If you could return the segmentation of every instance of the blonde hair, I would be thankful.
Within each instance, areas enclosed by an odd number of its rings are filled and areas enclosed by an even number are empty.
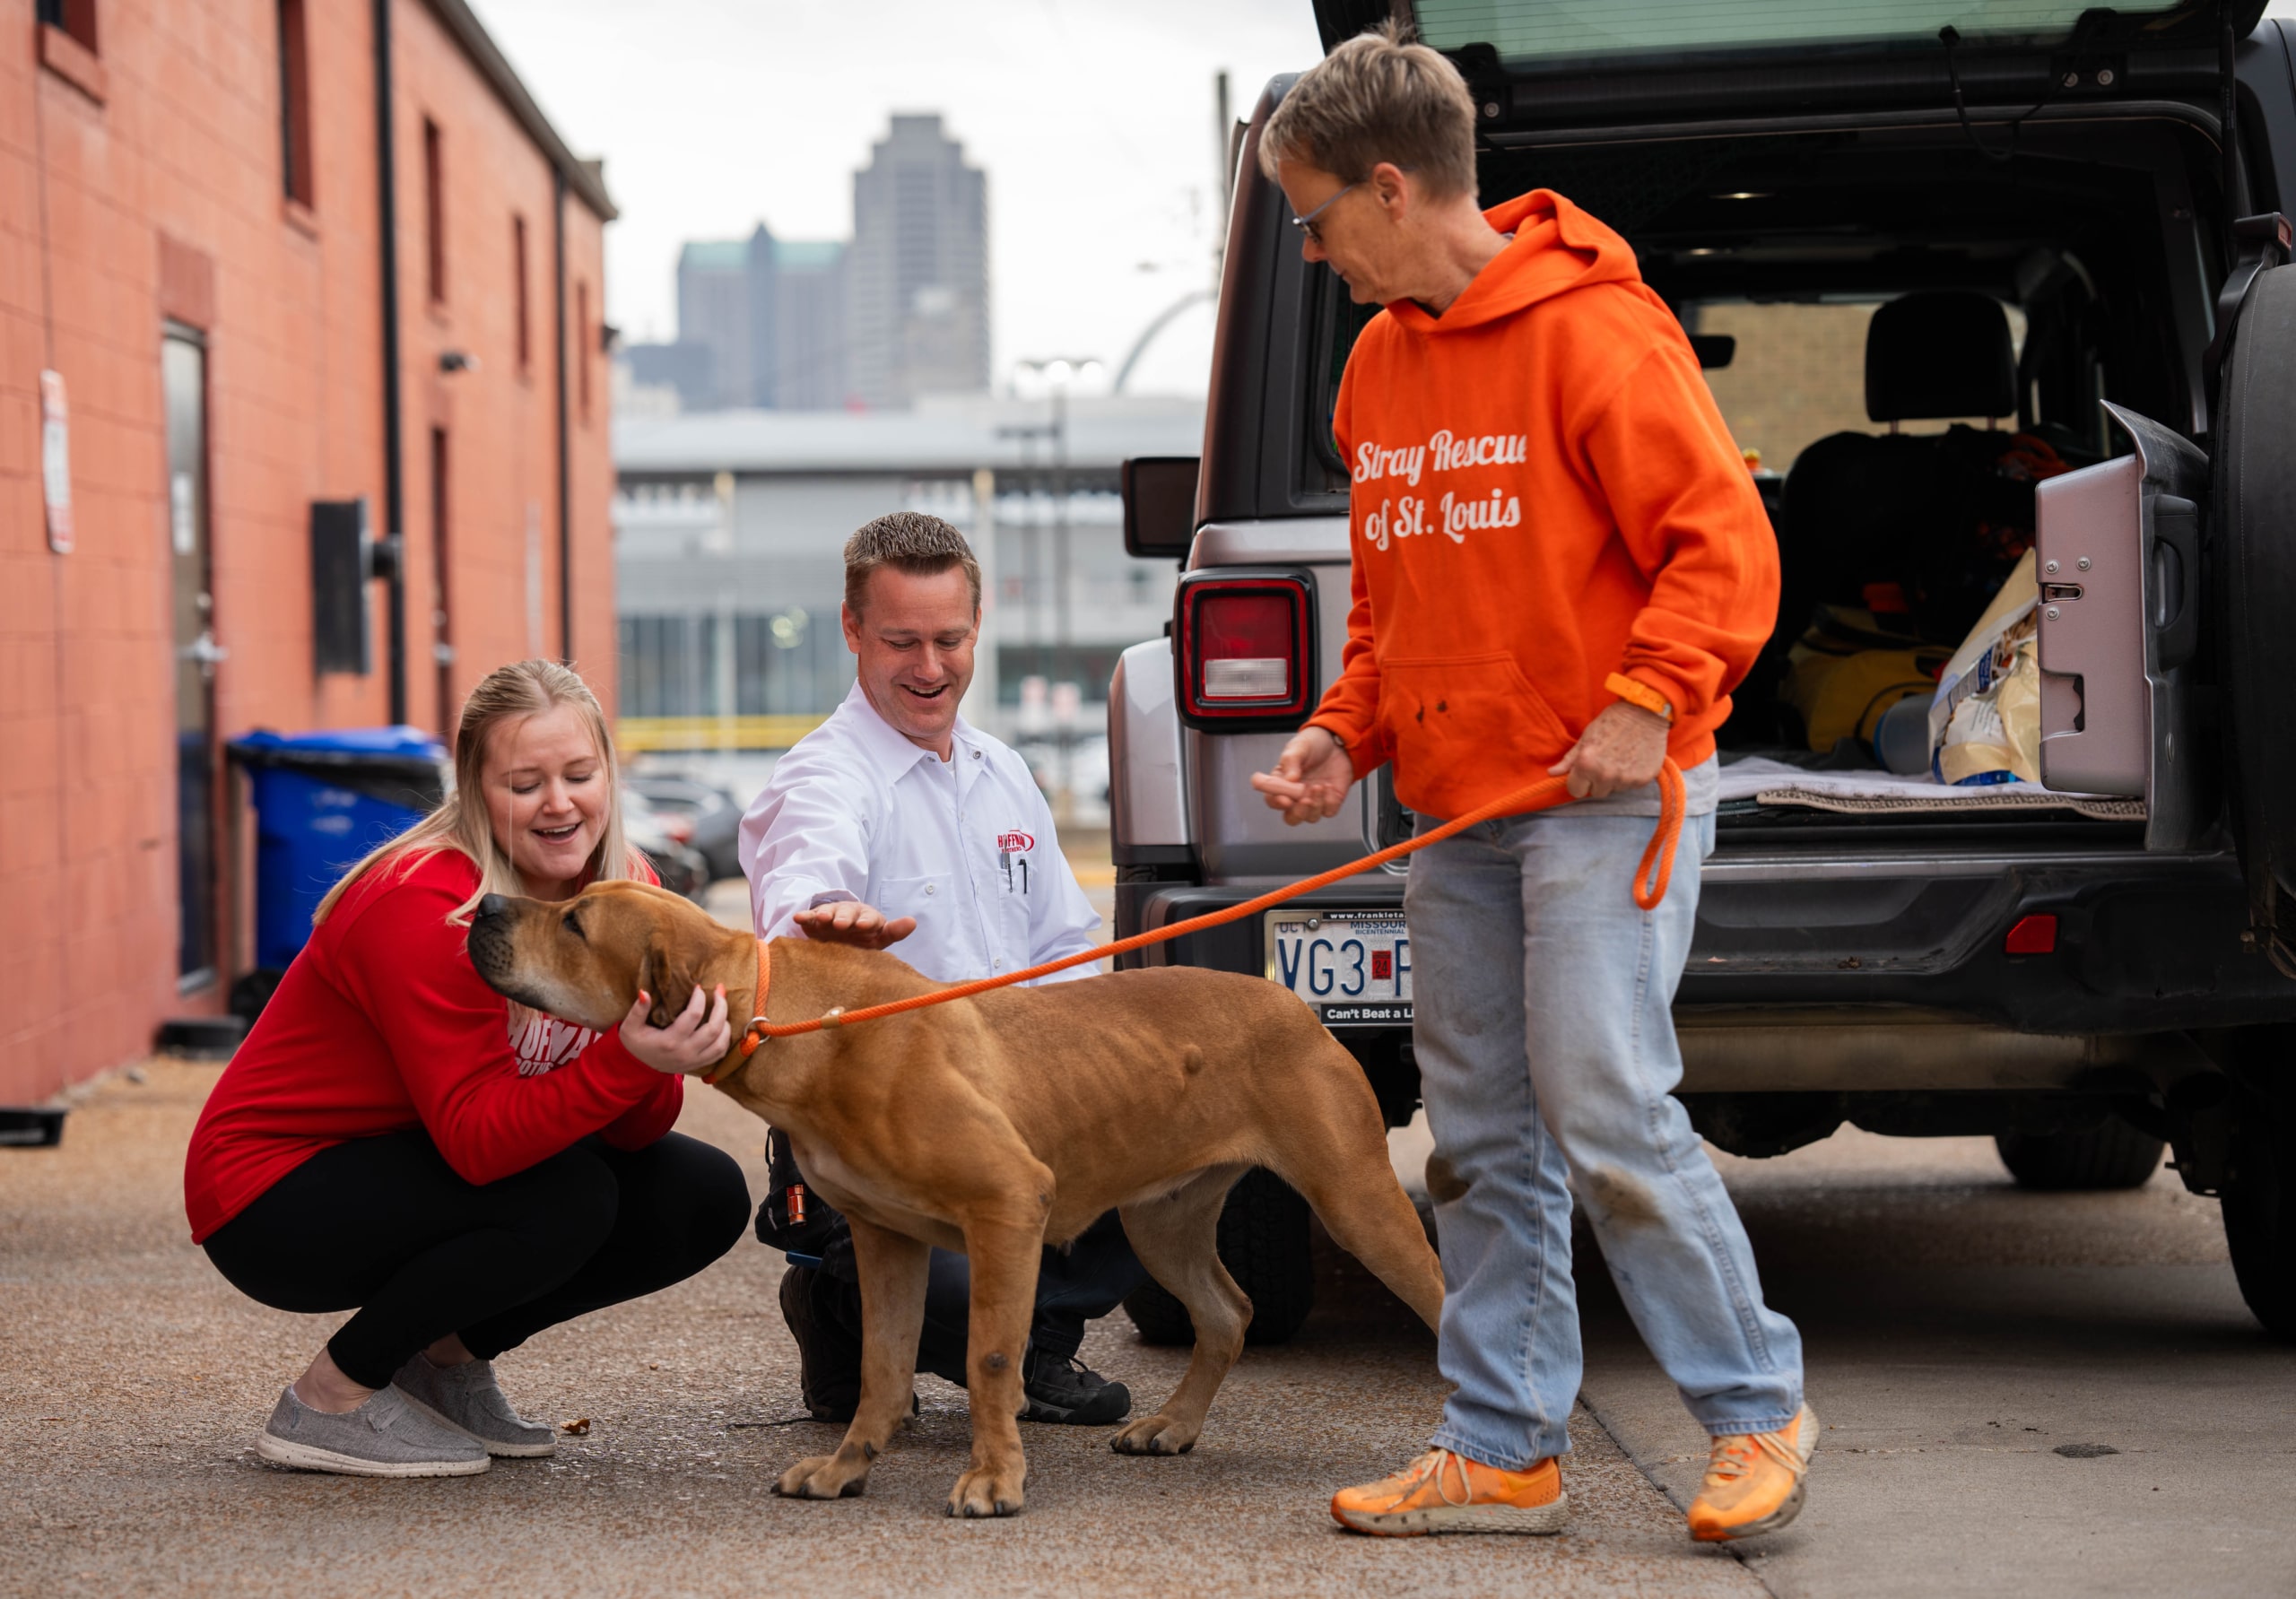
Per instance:
[[[632,856],[622,827],[617,760],[602,709],[588,686],[568,665],[534,658],[497,668],[475,686],[465,701],[456,734],[454,756],[455,787],[430,814],[405,833],[380,846],[350,868],[324,898],[312,917],[315,926],[324,922],[345,891],[366,874],[388,864],[405,873],[442,850],[458,850],[476,865],[481,881],[472,895],[448,916],[448,925],[466,925],[480,899],[491,892],[525,898],[527,886],[496,836],[486,804],[483,778],[489,747],[497,727],[570,704],[579,710],[600,757],[608,797],[605,830],[587,867],[593,881],[633,877]]]
[[[1383,161],[1413,172],[1435,196],[1475,195],[1478,187],[1474,163],[1475,107],[1470,90],[1452,62],[1415,39],[1408,26],[1389,20],[1341,44],[1300,77],[1272,112],[1259,139],[1258,156],[1263,173],[1273,180],[1283,160],[1301,161],[1348,183],[1362,182]]]

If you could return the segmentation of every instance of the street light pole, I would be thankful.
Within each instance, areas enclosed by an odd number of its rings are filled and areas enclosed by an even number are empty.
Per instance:
[[[1015,369],[1040,376],[1046,382],[1050,408],[1048,432],[1052,447],[1053,637],[1046,676],[1054,686],[1074,676],[1074,659],[1068,455],[1069,390],[1073,378],[1103,369],[1097,358],[1052,357],[1018,362]],[[1057,718],[1055,735],[1057,755],[1054,782],[1057,808],[1065,816],[1071,799],[1071,752],[1074,733],[1073,715]],[[1067,696],[1054,695],[1056,703],[1074,704],[1081,695],[1081,684],[1073,684]]]
[[[1069,485],[1067,473],[1067,384],[1065,380],[1056,382],[1052,393],[1054,590],[1055,633],[1052,681],[1064,682],[1074,670],[1070,658],[1072,639],[1070,572]],[[1066,754],[1069,736],[1065,729],[1059,737],[1062,754],[1061,786],[1067,787]]]

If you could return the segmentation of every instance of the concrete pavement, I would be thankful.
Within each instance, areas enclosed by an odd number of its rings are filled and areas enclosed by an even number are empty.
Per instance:
[[[1987,1140],[1891,1140],[1852,1131],[1774,1161],[1720,1160],[1752,1236],[1770,1302],[1796,1319],[1806,1343],[1809,1398],[1825,1427],[1806,1511],[1788,1531],[1750,1549],[1749,1568],[1780,1596],[1935,1599],[1940,1594],[2233,1596],[2296,1595],[2296,1351],[2265,1335],[2240,1302],[2227,1260],[2216,1203],[2191,1196],[2165,1169],[2144,1189],[2123,1194],[2033,1195],[2009,1186]],[[1581,1264],[1590,1359],[1582,1397],[1631,1456],[1680,1502],[1696,1490],[1704,1443],[1629,1326],[1614,1294]]]
[[[380,1482],[274,1471],[248,1448],[273,1402],[340,1318],[286,1316],[241,1299],[188,1243],[180,1204],[180,1151],[216,1068],[154,1063],[143,1084],[114,1078],[75,1111],[58,1151],[0,1151],[0,1594],[459,1595],[1097,1594],[1760,1595],[1761,1587],[1728,1554],[1691,1547],[1674,1510],[1582,1412],[1572,1533],[1558,1539],[1367,1540],[1334,1528],[1324,1508],[1332,1488],[1392,1470],[1420,1449],[1440,1405],[1431,1336],[1350,1263],[1326,1257],[1324,1308],[1293,1345],[1246,1353],[1193,1454],[1175,1461],[1117,1457],[1103,1430],[1030,1429],[1029,1509],[1009,1523],[949,1522],[941,1508],[968,1447],[961,1391],[922,1377],[925,1414],[875,1467],[866,1498],[823,1505],[777,1500],[769,1486],[791,1458],[832,1447],[839,1430],[797,1421],[796,1353],[773,1304],[779,1259],[750,1241],[691,1283],[546,1333],[500,1362],[506,1387],[532,1417],[591,1422],[552,1460],[502,1462],[479,1478]],[[1178,1380],[1185,1352],[1141,1347],[1120,1316],[1091,1331],[1084,1358],[1153,1400]],[[757,1188],[762,1126],[719,1095],[695,1091],[681,1125],[744,1157]]]
[[[781,1466],[836,1437],[797,1414],[795,1354],[771,1301],[778,1259],[749,1241],[691,1283],[548,1333],[502,1360],[505,1384],[533,1416],[591,1423],[552,1461],[502,1463],[480,1479],[380,1483],[271,1471],[248,1447],[273,1400],[337,1319],[280,1315],[239,1299],[187,1242],[178,1199],[181,1147],[216,1068],[155,1062],[142,1084],[115,1077],[74,1114],[61,1151],[0,1152],[0,1594],[509,1592],[714,1595],[831,1587],[842,1594],[1822,1595],[2296,1595],[2296,1351],[2265,1339],[2236,1299],[2213,1203],[2187,1196],[2169,1173],[2135,1194],[2048,1196],[2016,1192],[1982,1140],[1901,1142],[1848,1133],[1775,1162],[1724,1161],[1774,1297],[1805,1328],[1813,1402],[1827,1428],[1802,1521],[1741,1558],[1687,1543],[1674,1504],[1694,1489],[1704,1442],[1641,1349],[1581,1236],[1589,1369],[1569,1481],[1577,1519],[1561,1539],[1361,1540],[1333,1529],[1322,1508],[1332,1487],[1392,1469],[1421,1447],[1441,1403],[1429,1335],[1353,1264],[1325,1249],[1318,1312],[1294,1344],[1246,1352],[1194,1454],[1176,1462],[1118,1458],[1100,1430],[1031,1428],[1030,1508],[1009,1524],[949,1523],[939,1508],[966,1451],[962,1394],[924,1377],[924,1415],[877,1467],[866,1499],[823,1506],[778,1501],[768,1489]],[[1094,1328],[1084,1355],[1152,1403],[1179,1375],[1183,1352],[1142,1347],[1121,1316]],[[760,1125],[717,1095],[695,1092],[682,1125],[742,1155],[757,1184]],[[2057,1456],[2058,1445],[2109,1445],[2116,1454]]]

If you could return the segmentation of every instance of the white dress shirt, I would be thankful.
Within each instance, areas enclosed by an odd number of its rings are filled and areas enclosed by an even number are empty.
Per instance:
[[[737,847],[760,938],[801,934],[791,918],[800,910],[844,900],[862,900],[891,918],[915,917],[917,930],[888,949],[930,978],[956,983],[1002,974],[1091,948],[1101,923],[1059,852],[1051,813],[1021,756],[959,717],[948,762],[909,740],[879,717],[857,683],[831,717],[783,756],[741,823]],[[1095,975],[1091,963],[1037,981],[1061,981]]]

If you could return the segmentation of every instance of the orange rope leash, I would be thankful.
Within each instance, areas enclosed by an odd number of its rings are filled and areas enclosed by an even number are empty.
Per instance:
[[[703,1081],[712,1084],[751,1056],[764,1040],[864,1022],[972,996],[1248,917],[1321,888],[1386,865],[1494,817],[1538,812],[1570,802],[1565,778],[1539,779],[1414,838],[1245,901],[1020,970],[848,1012],[838,1009],[809,1021],[776,1024],[762,1015],[770,977],[770,944],[760,940],[757,1010],[732,1062]],[[1686,790],[1678,765],[1668,756],[1658,775],[1662,813],[1637,871],[1632,890],[1635,904],[1645,911],[1655,909],[1665,896],[1686,807]]]

